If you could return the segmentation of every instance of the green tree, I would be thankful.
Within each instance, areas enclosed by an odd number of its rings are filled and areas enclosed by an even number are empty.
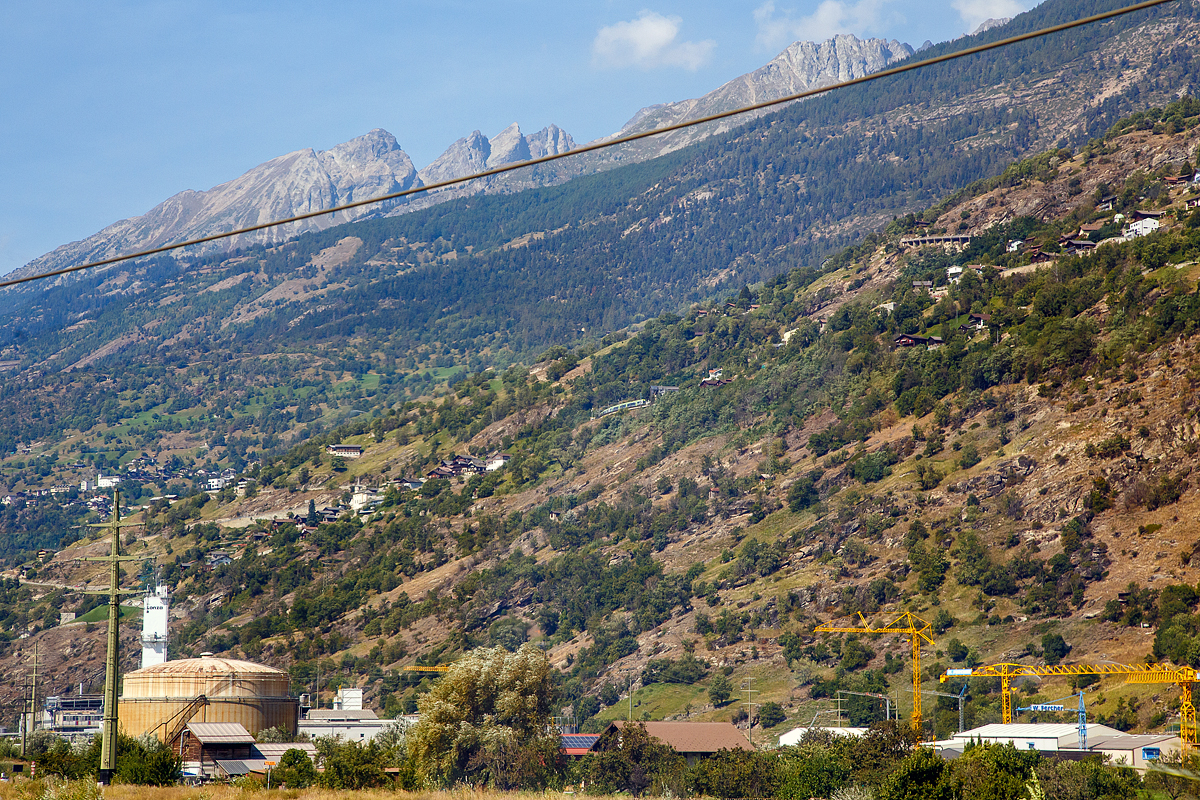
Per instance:
[[[781,705],[772,701],[767,701],[760,706],[759,719],[764,728],[771,728],[781,723],[786,720],[786,713]]]
[[[881,783],[875,796],[877,800],[956,800],[960,796],[949,768],[941,756],[929,749],[919,748],[906,757]],[[1011,795],[1015,798],[1021,795]]]
[[[1046,664],[1051,665],[1058,665],[1062,660],[1070,651],[1070,647],[1065,641],[1061,634],[1055,633],[1048,633],[1043,636],[1041,642],[1044,653],[1044,659]]]
[[[261,730],[255,737],[256,741],[260,743],[287,743],[295,740],[293,736],[286,730],[279,726],[274,727]]]
[[[551,724],[556,693],[548,659],[544,652],[528,644],[513,653],[501,648],[480,648],[459,659],[419,702],[420,720],[410,734],[408,747],[422,781],[432,785],[449,786],[464,782],[507,789],[516,786],[545,785],[557,763],[560,739]]]
[[[719,707],[724,705],[729,702],[732,692],[732,685],[728,678],[722,674],[717,674],[711,679],[708,691],[708,696],[710,700],[714,705]]]
[[[803,744],[797,748],[781,748],[781,761],[779,771],[779,780],[776,796],[779,800],[804,800],[829,797],[846,783],[850,772],[844,760],[830,747],[813,744]]]
[[[357,790],[380,787],[387,784],[388,779],[384,770],[386,763],[382,749],[376,742],[371,741],[364,744],[356,741],[344,741],[331,737],[321,737],[315,743],[325,769],[318,780],[323,788],[339,790]]]
[[[773,753],[760,752],[737,749],[720,750],[717,754],[701,761],[692,768],[692,780],[695,791],[700,795],[723,798],[756,798],[776,796],[779,786],[779,758]]]
[[[808,508],[817,503],[820,498],[816,485],[822,475],[821,470],[812,470],[798,478],[789,489],[787,496],[789,509],[794,512],[798,512]]]
[[[279,785],[291,789],[302,789],[313,785],[318,779],[318,774],[307,753],[299,749],[288,749],[280,759],[278,767],[273,773],[273,781]]]
[[[617,723],[605,732],[595,746],[595,753],[587,757],[581,771],[592,793],[612,794],[623,791],[637,797],[654,785],[673,787],[672,792],[679,795],[686,762],[673,748],[648,734],[642,723]]]
[[[1040,758],[1038,751],[1019,750],[1011,743],[1000,745],[987,743],[964,751],[963,757],[955,761],[952,771],[962,787],[962,795],[965,800],[1003,800],[1022,796]]]

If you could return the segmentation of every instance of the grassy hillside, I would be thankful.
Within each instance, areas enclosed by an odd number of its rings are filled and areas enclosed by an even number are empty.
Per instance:
[[[935,680],[948,666],[999,661],[1197,659],[1197,538],[1187,525],[1197,501],[1192,474],[1200,451],[1193,395],[1200,368],[1195,342],[1200,215],[1186,207],[1198,195],[1187,181],[1200,138],[1200,107],[1187,100],[1129,118],[1078,150],[1054,150],[1011,166],[833,257],[819,269],[799,267],[727,298],[650,320],[636,332],[581,349],[553,348],[533,367],[466,374],[452,389],[359,414],[249,469],[250,496],[196,494],[150,502],[127,549],[159,563],[175,591],[174,653],[224,652],[286,667],[300,689],[321,674],[323,693],[346,681],[367,687],[370,702],[392,714],[411,707],[423,679],[396,670],[402,663],[441,663],[478,644],[542,643],[561,672],[562,706],[588,728],[630,712],[651,718],[740,719],[739,690],[752,678],[757,702],[776,703],[787,719],[755,737],[809,722],[843,691],[892,693],[903,715],[910,704],[907,642],[893,636],[813,635],[820,622],[910,611],[933,623],[936,641],[924,668],[928,690],[959,691]],[[102,540],[85,538],[33,568],[41,585],[11,586],[9,630],[34,629],[33,641],[88,643],[84,626],[51,627],[77,596],[48,587],[98,579],[98,568],[72,559],[104,549]],[[1125,729],[1160,730],[1176,720],[1173,689],[1101,683],[1088,694],[1091,718]],[[388,483],[419,476],[453,454],[509,453],[507,467],[482,476],[432,480],[414,492]],[[305,528],[309,510],[344,501],[355,483],[380,488],[376,510]],[[967,724],[999,718],[997,688],[978,681],[967,689]],[[945,734],[957,725],[956,700],[926,699],[928,733]],[[1125,222],[1152,211],[1162,228],[1152,235],[1113,242]],[[50,682],[86,681],[87,663],[66,658],[50,664]],[[906,244],[910,237],[950,232],[972,237],[963,249]],[[1068,695],[1064,680],[1025,686],[1022,701]],[[850,722],[878,716],[878,702],[858,697],[845,706]],[[334,461],[323,446],[338,442],[362,445],[362,459]],[[654,397],[649,407],[594,417],[619,401]],[[942,337],[938,347],[898,347],[901,334]],[[233,563],[210,569],[205,556],[216,548],[234,554]],[[1086,237],[1110,240],[1074,256],[1062,251]],[[18,670],[25,644],[9,648],[5,670]]]

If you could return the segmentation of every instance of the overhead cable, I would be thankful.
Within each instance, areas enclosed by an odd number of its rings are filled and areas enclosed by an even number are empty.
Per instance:
[[[1165,4],[1176,0],[1145,0],[1143,2],[1030,32],[911,63],[903,64],[857,78],[807,90],[778,98],[611,139],[596,142],[563,152],[504,165],[467,175],[276,220],[116,256],[28,276],[0,281],[0,288],[8,287],[180,249],[339,212],[406,197],[592,152],[776,106],[993,50]]]

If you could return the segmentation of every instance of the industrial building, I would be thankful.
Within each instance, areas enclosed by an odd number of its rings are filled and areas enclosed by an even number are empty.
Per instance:
[[[103,695],[81,695],[51,696],[46,698],[41,726],[73,741],[81,738],[87,740],[99,732],[103,713]]]
[[[306,709],[303,717],[298,724],[298,731],[314,739],[327,736],[350,741],[366,742],[372,740],[390,725],[405,725],[404,721],[382,720],[371,709],[363,709],[363,692],[361,688],[346,687],[338,689],[333,709]]]
[[[264,744],[257,743],[251,746],[250,757],[234,760],[220,760],[216,762],[217,769],[215,776],[219,778],[233,778],[245,775],[265,776],[270,768],[278,766],[284,754],[289,750],[300,750],[316,765],[320,759],[315,746],[309,743]]]
[[[1021,750],[1036,750],[1045,756],[1063,758],[1078,758],[1094,755],[1108,756],[1113,763],[1122,762],[1143,772],[1152,762],[1173,752],[1181,753],[1182,745],[1179,735],[1166,734],[1138,735],[1124,733],[1104,725],[1086,722],[1086,731],[1082,736],[1079,723],[1042,723],[1010,724],[994,723],[956,734],[950,738],[928,744],[948,758],[953,758],[962,753],[970,743],[1011,744]]]
[[[259,744],[244,727],[237,723],[192,723],[186,724],[179,738],[176,751],[181,759],[183,772],[186,777],[203,779],[236,777],[247,774],[264,774],[269,766],[277,766],[287,750],[297,749],[306,754],[315,764],[319,760],[315,746],[310,743]]]
[[[373,710],[311,709],[298,725],[298,731],[314,739],[328,736],[350,741],[366,742],[372,740],[388,726],[398,724],[392,720],[379,719]]]
[[[118,711],[123,732],[134,737],[150,732],[166,743],[175,746],[188,723],[238,723],[252,736],[267,728],[278,727],[292,734],[296,734],[299,708],[299,699],[289,696],[289,676],[283,671],[267,666],[239,660],[215,657],[210,653],[204,653],[198,658],[169,661],[127,673],[123,677],[123,694],[119,700]]]

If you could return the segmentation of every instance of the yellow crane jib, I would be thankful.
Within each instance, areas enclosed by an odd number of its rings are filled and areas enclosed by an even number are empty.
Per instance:
[[[920,670],[921,660],[920,648],[922,641],[933,646],[934,641],[928,633],[931,628],[930,623],[906,611],[880,627],[872,627],[861,613],[858,614],[861,626],[836,626],[829,623],[816,627],[815,632],[830,632],[883,634],[887,633],[907,635],[911,638],[912,652],[913,705],[912,718],[912,727],[920,734],[922,717],[921,708]]]
[[[442,665],[438,666],[405,666],[398,668],[402,671],[417,672],[432,672],[439,673],[446,672],[450,669],[449,665]]]
[[[1011,683],[1013,677],[1045,677],[1049,676],[1112,675],[1125,677],[1127,683],[1141,684],[1176,683],[1181,691],[1180,718],[1180,737],[1184,750],[1198,745],[1196,711],[1193,701],[1194,684],[1200,680],[1200,672],[1191,667],[1180,667],[1164,664],[1131,665],[1115,664],[1029,665],[1010,663],[1002,663],[972,668],[950,669],[938,679],[943,682],[952,677],[981,678],[1000,678],[1002,694],[1002,720],[1006,725],[1013,722]]]

